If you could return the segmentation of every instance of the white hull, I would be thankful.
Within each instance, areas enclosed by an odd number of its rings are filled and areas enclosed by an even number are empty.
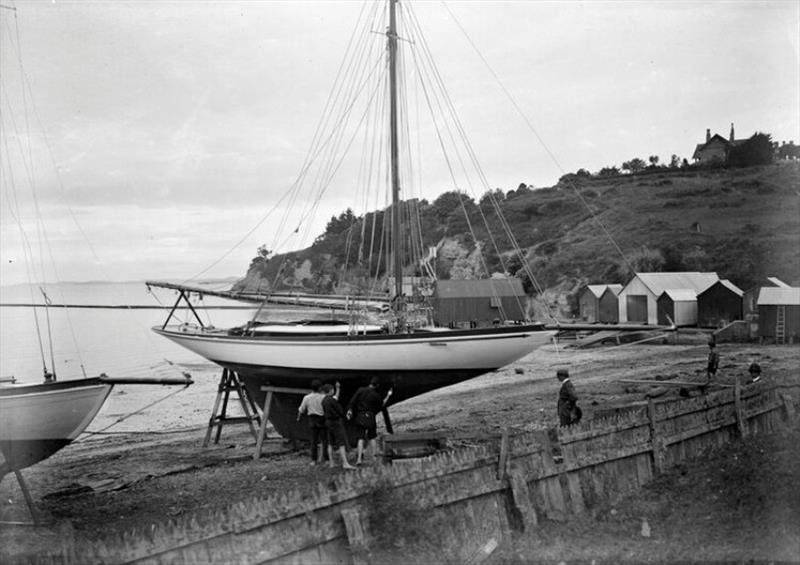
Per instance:
[[[477,370],[490,371],[516,361],[550,340],[555,331],[532,330],[522,325],[520,330],[493,333],[472,331],[446,331],[394,336],[313,337],[300,335],[290,337],[253,337],[231,336],[220,330],[184,329],[180,327],[154,328],[156,332],[203,357],[224,366],[268,367],[337,373],[342,372],[400,372]]]
[[[0,467],[5,472],[9,469],[22,469],[46,458],[78,437],[92,421],[100,410],[112,389],[113,385],[100,383],[96,378],[85,381],[68,381],[48,384],[4,387],[0,388],[0,448],[4,461]]]

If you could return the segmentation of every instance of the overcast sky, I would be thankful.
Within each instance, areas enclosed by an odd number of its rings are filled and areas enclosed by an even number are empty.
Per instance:
[[[0,9],[2,42],[3,179],[0,284],[26,281],[17,219],[11,214],[13,197],[20,203],[20,222],[33,233],[21,191],[30,175],[8,156],[30,139],[39,212],[45,221],[59,280],[185,279],[202,272],[204,277],[242,276],[260,243],[274,248],[270,220],[221,261],[289,188],[298,173],[359,12],[361,2],[200,1],[0,1],[17,10]],[[708,128],[727,137],[732,121],[738,138],[765,131],[777,141],[800,140],[800,2],[614,2],[432,1],[415,4],[433,54],[491,186],[509,190],[524,182],[540,187],[553,185],[563,173],[585,168],[593,172],[638,157],[689,158]],[[345,209],[346,178],[341,191],[331,188],[332,202],[320,211],[310,239],[319,234],[330,216]],[[532,132],[451,17],[451,12],[530,122]],[[432,175],[422,195],[432,200],[449,187],[445,176]],[[34,101],[21,99],[19,60]],[[294,241],[281,251],[309,245],[312,241]]]

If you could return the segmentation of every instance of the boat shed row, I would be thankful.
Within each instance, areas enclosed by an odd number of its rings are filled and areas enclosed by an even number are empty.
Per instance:
[[[625,285],[588,285],[581,293],[579,299],[580,316],[583,321],[594,323],[631,323],[721,328],[736,320],[750,320],[752,327],[751,336],[772,339],[779,343],[800,336],[800,288],[792,287],[773,277],[768,279],[764,285],[745,292],[730,281],[719,278],[716,273],[696,272],[672,272],[668,273],[638,273]]]

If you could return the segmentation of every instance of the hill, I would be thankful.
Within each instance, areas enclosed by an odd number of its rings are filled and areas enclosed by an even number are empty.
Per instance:
[[[547,299],[573,309],[575,293],[586,283],[626,283],[635,271],[713,271],[744,289],[760,283],[766,276],[776,276],[788,282],[800,282],[800,162],[784,161],[773,164],[739,169],[659,169],[611,177],[582,177],[568,175],[555,187],[532,189],[521,184],[518,189],[484,194],[478,202],[454,192],[446,192],[430,204],[427,200],[402,202],[404,215],[416,212],[419,218],[421,249],[438,248],[437,258],[430,264],[439,278],[481,278],[498,271],[521,277],[530,293],[553,292]],[[331,293],[351,293],[366,287],[369,273],[384,275],[380,248],[364,251],[369,233],[381,233],[384,211],[357,218],[349,209],[329,222],[326,231],[307,249],[270,258],[265,250],[252,261],[246,277],[237,283],[237,288],[253,287]],[[502,224],[492,209],[492,200],[497,202],[510,229],[531,268],[535,280],[528,280],[508,235],[490,236],[482,218],[492,227]],[[417,257],[405,257],[406,275],[423,274]]]

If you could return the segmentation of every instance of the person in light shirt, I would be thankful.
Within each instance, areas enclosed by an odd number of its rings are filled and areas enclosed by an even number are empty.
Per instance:
[[[308,422],[311,440],[311,464],[321,463],[323,460],[328,458],[328,441],[322,402],[326,395],[321,391],[322,383],[318,380],[314,380],[311,384],[312,392],[304,396],[298,409],[298,413],[297,420],[299,421],[304,415],[308,415]]]

